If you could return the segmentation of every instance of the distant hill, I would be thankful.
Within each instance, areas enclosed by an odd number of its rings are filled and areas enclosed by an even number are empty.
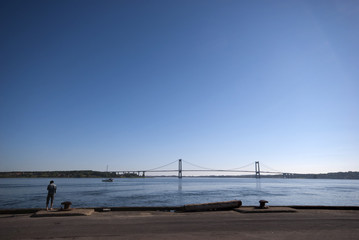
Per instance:
[[[288,178],[299,178],[318,179],[359,179],[359,172],[354,172],[351,171],[347,172],[335,172],[331,173],[313,174],[283,174],[283,177]]]
[[[116,174],[116,172],[104,172],[88,170],[82,170],[78,171],[29,171],[21,172],[23,171],[5,172],[0,172],[0,178],[108,178],[139,177],[137,174],[133,173],[120,174]]]
[[[334,173],[313,174],[298,174],[286,173],[274,175],[269,175],[261,174],[260,177],[263,178],[283,178],[314,179],[359,179],[359,172],[336,172]],[[250,175],[223,175],[217,176],[219,175],[203,176],[198,176],[201,177],[205,177],[226,178],[255,178],[255,177],[254,173]]]

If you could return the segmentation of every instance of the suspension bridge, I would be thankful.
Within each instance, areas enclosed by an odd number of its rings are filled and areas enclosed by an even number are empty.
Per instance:
[[[271,171],[261,171],[260,165],[259,161],[256,161],[241,167],[230,169],[215,169],[204,167],[180,159],[169,163],[155,168],[146,170],[126,171],[122,170],[116,171],[112,171],[119,175],[120,174],[126,174],[131,173],[136,174],[139,176],[145,177],[149,173],[177,173],[178,178],[183,178],[183,172],[211,172],[230,173],[234,174],[243,173],[253,173],[256,178],[260,178],[261,173],[270,174],[284,174],[283,172],[277,171],[268,167],[267,168]],[[183,169],[183,162],[191,166],[197,169]],[[177,161],[178,163],[177,168],[166,169],[166,167],[173,166]],[[244,170],[251,166],[255,165],[253,170]]]

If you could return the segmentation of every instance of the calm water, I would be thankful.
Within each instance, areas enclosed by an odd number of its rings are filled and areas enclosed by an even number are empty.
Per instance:
[[[302,179],[254,179],[232,178],[160,178],[116,179],[111,183],[102,182],[101,179],[63,178],[54,180],[58,188],[55,200],[54,207],[59,207],[62,201],[71,201],[75,207],[144,206],[178,206],[186,204],[234,200],[242,200],[244,205],[257,205],[260,199],[268,200],[270,205],[326,205],[359,206],[359,180],[324,180]],[[47,192],[46,187],[51,179],[0,179],[0,209],[15,208],[44,208]]]

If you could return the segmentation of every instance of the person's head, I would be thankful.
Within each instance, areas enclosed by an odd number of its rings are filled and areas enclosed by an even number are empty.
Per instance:
[[[51,179],[50,184],[54,183],[53,179],[52,181]]]

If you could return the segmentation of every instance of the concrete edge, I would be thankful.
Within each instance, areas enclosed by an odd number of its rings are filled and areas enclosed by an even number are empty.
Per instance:
[[[81,208],[84,209],[93,209],[97,212],[116,211],[169,211],[184,212],[184,206],[167,206],[165,207],[97,207]],[[292,206],[270,206],[271,208],[278,207],[289,207],[294,209],[303,210],[321,210],[319,209],[326,210],[359,210],[359,206],[310,206],[294,205]],[[32,214],[37,212],[41,210],[46,210],[43,208],[26,208],[22,209],[0,209],[0,214]],[[256,207],[254,206],[241,206],[244,207]],[[231,210],[234,208],[230,209]]]
[[[290,213],[297,212],[297,210],[293,208],[289,207],[285,207],[281,206],[282,207],[273,206],[275,207],[270,207],[261,209],[257,207],[249,207],[237,208],[233,209],[234,211],[242,213]]]
[[[55,217],[74,216],[88,216],[92,215],[93,212],[94,214],[94,209],[88,209],[80,208],[78,209],[72,209],[69,211],[63,211],[59,210],[51,211],[41,210],[31,215],[31,217]]]
[[[175,206],[157,207],[147,207],[142,206],[138,207],[99,207],[91,208],[98,212],[117,211],[181,211],[183,210],[183,206]]]
[[[238,200],[234,200],[232,201],[218,202],[208,203],[196,204],[192,204],[184,205],[183,210],[183,211],[187,212],[206,211],[228,210],[235,209],[233,208],[238,208],[242,206],[242,201]]]
[[[0,214],[30,214],[38,212],[36,211],[44,210],[43,208],[26,208],[22,209],[0,209]]]
[[[318,210],[322,209],[325,210],[359,210],[359,206],[334,206],[316,205],[309,206],[303,205],[295,205],[291,206],[286,206],[288,207],[296,209],[301,209],[305,210],[306,209],[311,210],[309,209]]]

